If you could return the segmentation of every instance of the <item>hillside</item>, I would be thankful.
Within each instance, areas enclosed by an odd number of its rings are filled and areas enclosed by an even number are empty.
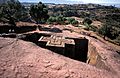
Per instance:
[[[19,1],[17,0],[0,0],[0,4],[5,3],[8,1]]]
[[[4,4],[0,5],[0,78],[120,78],[120,29],[120,9],[113,6],[105,6],[97,4],[75,4],[71,5],[65,4],[44,4],[40,2],[30,7],[31,3],[26,3],[22,4],[18,2],[9,2],[8,4]]]

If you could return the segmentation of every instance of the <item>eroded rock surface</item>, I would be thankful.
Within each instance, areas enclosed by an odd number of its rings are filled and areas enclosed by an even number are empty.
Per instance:
[[[93,66],[77,61],[71,59],[58,54],[52,52],[46,49],[44,49],[38,46],[33,43],[20,40],[16,39],[8,38],[2,38],[1,36],[0,41],[0,78],[119,78],[118,73],[113,73],[103,69],[99,69]],[[114,63],[113,60],[110,61],[113,63]],[[115,70],[118,71],[120,70],[120,69]],[[97,43],[92,43],[95,44]],[[99,47],[98,49],[100,49]],[[108,58],[110,57],[106,57]],[[110,59],[106,59],[108,60]],[[114,65],[116,64],[112,64]],[[109,64],[109,61],[108,62]]]

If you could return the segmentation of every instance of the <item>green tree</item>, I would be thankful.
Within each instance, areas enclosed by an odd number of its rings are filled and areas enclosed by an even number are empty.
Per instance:
[[[88,24],[88,25],[92,24],[92,20],[89,18],[85,18],[83,21],[84,24]]]
[[[67,18],[68,23],[71,24],[72,24],[72,22],[76,19],[72,18]]]
[[[116,39],[119,35],[120,31],[119,28],[120,30],[119,23],[120,25],[119,21],[118,23],[117,20],[113,19],[112,16],[109,16],[107,15],[104,20],[104,22],[103,26],[99,29],[99,33],[103,35],[105,40],[105,37],[107,37],[113,40],[114,39]],[[115,18],[117,19],[116,16]]]
[[[51,23],[56,22],[56,17],[53,17],[51,15],[47,21],[48,24],[53,24]]]
[[[76,25],[74,24],[78,24],[78,21],[74,20],[74,22],[73,20],[71,24]]]
[[[16,1],[18,2],[12,0],[10,1],[6,2],[8,3],[2,4],[0,6],[0,18],[3,22],[4,21],[8,20],[6,21],[13,26],[17,25],[14,23],[17,21],[21,21],[22,17],[26,16],[27,15],[26,8],[25,10],[24,6],[22,6],[20,2]],[[6,19],[7,20],[5,20],[5,19]]]
[[[104,36],[104,40],[105,38],[109,32],[111,27],[106,24],[105,24],[99,29],[99,33],[103,35]]]
[[[32,5],[30,8],[30,14],[33,19],[37,22],[37,25],[39,23],[43,23],[49,18],[48,13],[47,7],[41,2],[40,2],[36,5]]]
[[[51,15],[47,21],[47,23],[51,24],[54,23],[61,24],[65,24],[66,18],[61,15],[54,17],[52,16]]]
[[[86,30],[90,30],[92,26],[91,27],[92,21],[90,18],[86,18],[83,20],[83,24],[86,26]]]
[[[60,24],[64,24],[64,23],[66,19],[66,18],[61,15],[56,17],[56,22]]]
[[[72,24],[73,25],[78,24],[78,21],[73,18],[67,18],[68,24]]]
[[[99,33],[103,35],[104,36],[104,40],[106,36],[111,39],[115,39],[119,36],[119,32],[118,28],[114,26],[114,23],[112,23],[112,20],[109,20],[109,22],[104,23],[102,27],[99,29]]]

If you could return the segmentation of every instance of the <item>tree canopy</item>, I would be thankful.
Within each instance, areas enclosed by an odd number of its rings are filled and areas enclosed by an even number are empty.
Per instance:
[[[36,5],[31,5],[30,10],[30,14],[33,19],[38,23],[43,23],[49,18],[48,13],[47,7],[41,2],[40,2]]]
[[[113,23],[115,21],[109,18],[109,21],[106,21],[103,25],[99,30],[99,33],[103,35],[105,40],[105,37],[107,37],[111,39],[116,39],[119,35],[119,34],[120,31],[118,27],[114,27],[118,24],[116,23],[117,24]]]
[[[14,1],[8,1],[8,2],[0,5],[0,20],[4,22],[7,22],[12,25],[15,25],[16,20],[17,21],[21,21],[26,15],[27,17],[27,13],[25,7],[24,9],[24,5],[23,7],[20,2],[16,1],[18,2]]]
[[[92,24],[92,20],[89,18],[85,18],[83,21],[84,25],[85,23],[89,25]]]

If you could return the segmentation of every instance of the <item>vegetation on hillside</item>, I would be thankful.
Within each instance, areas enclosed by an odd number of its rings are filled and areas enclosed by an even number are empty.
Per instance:
[[[31,11],[29,11],[32,18],[38,23],[45,23],[46,21],[49,17],[48,15],[48,11],[45,5],[41,2],[40,2],[36,5],[31,5],[30,10]]]
[[[77,25],[78,23],[78,21],[73,18],[71,18],[65,17],[61,15],[59,16],[50,16],[50,17],[47,21],[48,24],[59,24],[64,25],[68,24]]]
[[[23,20],[27,17],[27,13],[25,7],[24,9],[24,5],[23,7],[20,2],[10,1],[8,1],[8,2],[0,5],[0,21],[3,22],[8,22],[10,24],[15,26],[15,22],[18,21],[22,21]]]
[[[109,39],[113,40],[112,41],[116,43],[120,43],[120,8],[117,8],[113,6],[106,6],[95,4],[79,4],[69,5],[65,4],[61,5],[47,6],[41,2],[38,3],[30,6],[30,9],[26,9],[21,3],[17,1],[12,0],[8,2],[3,4],[0,4],[0,22],[7,22],[13,26],[17,25],[15,23],[15,22],[20,21],[24,21],[29,18],[32,20],[35,20],[37,24],[39,23],[56,24],[63,24],[61,25],[71,24],[75,26],[78,26],[79,22],[73,18],[70,18],[73,16],[81,18],[84,18],[83,23],[86,27],[87,30],[93,30],[91,31],[97,32],[102,35],[104,39],[110,38]],[[92,22],[97,20],[103,23],[101,27],[99,28],[96,27],[92,25]]]
[[[62,15],[64,17],[69,17],[74,16],[79,17],[84,19],[83,23],[86,27],[86,30],[91,30],[97,32],[102,35],[103,35],[103,38],[110,39],[115,43],[117,43],[115,42],[119,43],[120,35],[120,8],[117,8],[113,6],[106,6],[95,4],[84,4],[68,5],[64,4],[62,5],[58,5],[54,6],[51,8],[49,8],[49,15],[51,16],[55,16]],[[101,27],[100,25],[100,28],[94,27],[96,26],[91,25],[92,21],[99,21],[103,23]]]
[[[104,36],[104,40],[106,36],[107,38],[111,39],[114,43],[120,43],[119,41],[120,35],[120,22],[118,20],[120,20],[119,17],[120,19],[120,16],[115,17],[113,14],[113,16],[109,16],[107,15],[104,22],[103,26],[99,29],[98,33],[99,31],[99,35],[100,34]],[[115,18],[115,19],[114,20],[114,18]]]

